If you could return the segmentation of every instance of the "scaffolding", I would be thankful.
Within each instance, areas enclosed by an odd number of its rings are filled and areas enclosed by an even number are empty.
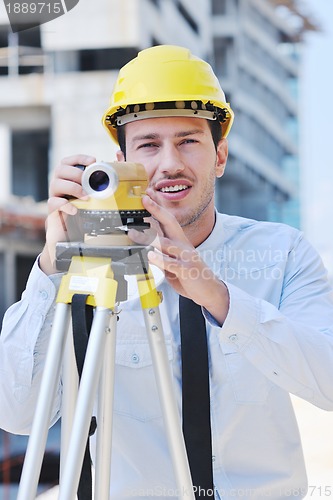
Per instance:
[[[313,16],[307,15],[305,12],[305,8],[300,2],[293,0],[268,0],[274,7],[284,7],[289,10],[290,14],[296,16],[300,22],[299,27],[297,31],[297,38],[302,39],[305,33],[310,31],[315,32],[321,31],[322,29],[317,21],[313,19]]]

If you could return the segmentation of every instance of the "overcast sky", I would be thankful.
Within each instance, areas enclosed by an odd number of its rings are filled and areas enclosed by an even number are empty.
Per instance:
[[[333,113],[333,66],[332,62],[333,46],[333,0],[303,0],[304,5],[322,27],[322,33],[309,33],[306,37],[303,59],[303,75],[301,87],[301,155],[303,168],[302,177],[303,227],[307,236],[315,247],[319,250],[330,273],[333,277],[333,157],[332,153],[333,139],[333,129],[332,125]]]

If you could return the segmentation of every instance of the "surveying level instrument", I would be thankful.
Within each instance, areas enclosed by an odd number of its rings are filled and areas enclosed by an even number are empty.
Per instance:
[[[180,500],[194,500],[194,494],[181,425],[181,421],[173,388],[172,377],[167,354],[159,308],[162,298],[156,287],[147,256],[150,247],[133,244],[126,233],[130,227],[141,230],[150,226],[144,219],[150,214],[143,209],[141,198],[147,186],[147,178],[143,165],[116,162],[112,163],[94,163],[83,170],[82,184],[89,197],[87,200],[70,200],[78,209],[77,215],[68,217],[67,224],[69,241],[57,244],[56,253],[57,270],[64,271],[56,301],[56,308],[39,396],[22,472],[17,500],[31,500],[35,499],[57,385],[62,371],[63,390],[62,407],[59,500],[72,500],[76,498],[95,399],[98,398],[97,425],[97,438],[94,489],[94,500],[110,498],[110,484],[114,379],[117,317],[121,312],[118,306],[119,302],[127,300],[127,282],[124,276],[135,275],[149,343],[168,443]],[[86,296],[86,303],[94,308],[94,313],[80,383],[78,379],[70,321],[74,299],[76,295]]]

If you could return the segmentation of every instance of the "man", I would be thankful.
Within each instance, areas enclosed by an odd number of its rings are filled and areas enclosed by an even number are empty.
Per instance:
[[[143,51],[121,71],[111,99],[111,105],[103,119],[111,135],[122,146],[117,159],[143,163],[148,175],[149,187],[142,203],[156,221],[160,236],[153,241],[154,250],[149,253],[150,262],[165,272],[165,279],[158,285],[164,296],[161,308],[166,341],[177,399],[181,410],[181,347],[178,303],[179,295],[188,297],[201,307],[206,321],[209,370],[213,478],[216,498],[303,498],[306,493],[306,476],[298,430],[289,395],[293,393],[324,409],[333,410],[333,307],[331,291],[320,259],[298,231],[285,225],[266,223],[218,214],[214,207],[214,179],[223,175],[227,159],[227,135],[231,127],[233,115],[216,78],[208,65],[180,47],[160,46]],[[165,437],[141,308],[137,296],[122,304],[117,339],[117,355],[111,498],[162,498],[177,497],[174,475]],[[45,357],[46,346],[54,311],[54,299],[60,278],[54,267],[54,243],[64,238],[59,220],[76,212],[66,197],[84,197],[81,182],[82,171],[72,166],[78,164],[89,165],[96,159],[82,154],[64,160],[56,170],[50,188],[47,244],[33,269],[21,302],[10,308],[5,317],[0,347],[1,393],[0,425],[10,431],[20,433],[29,432]],[[53,422],[60,416],[61,387],[60,383],[53,411]],[[129,235],[139,243],[145,237],[132,230]]]

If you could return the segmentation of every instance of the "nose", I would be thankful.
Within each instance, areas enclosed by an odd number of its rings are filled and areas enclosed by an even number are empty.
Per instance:
[[[175,144],[165,144],[161,149],[157,159],[158,163],[157,168],[159,172],[169,176],[174,176],[180,173],[184,170],[185,166],[182,160],[181,155],[177,148]]]

